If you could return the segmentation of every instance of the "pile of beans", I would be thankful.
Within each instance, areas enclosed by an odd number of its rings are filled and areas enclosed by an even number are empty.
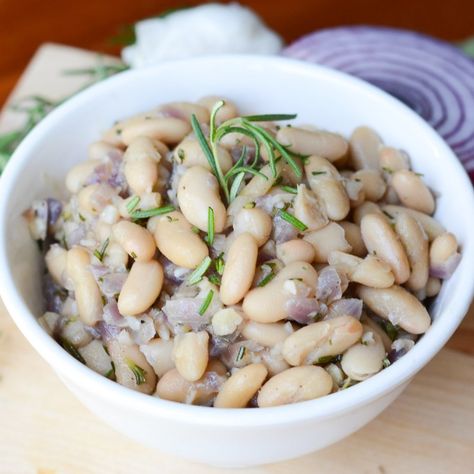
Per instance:
[[[191,404],[231,408],[275,406],[313,399],[347,388],[374,375],[410,350],[432,322],[426,306],[440,291],[441,280],[450,277],[460,259],[456,238],[434,219],[435,200],[423,177],[410,169],[409,157],[401,150],[384,145],[374,130],[359,126],[349,138],[311,126],[261,125],[294,156],[302,175],[298,176],[282,158],[276,162],[276,175],[272,174],[267,150],[262,146],[258,159],[260,174],[246,174],[234,199],[227,204],[200,143],[191,129],[191,118],[194,114],[204,131],[209,130],[210,113],[217,97],[206,97],[195,103],[172,103],[119,122],[103,134],[101,140],[90,145],[88,159],[76,165],[66,176],[67,200],[38,200],[25,214],[34,238],[42,244],[47,269],[44,284],[47,311],[39,320],[46,330],[70,353],[93,370],[129,388],[164,399]],[[222,139],[217,148],[221,169],[226,173],[237,160],[244,146],[255,154],[254,143],[246,136],[233,132]],[[236,106],[227,100],[216,116],[219,124],[239,115]]]

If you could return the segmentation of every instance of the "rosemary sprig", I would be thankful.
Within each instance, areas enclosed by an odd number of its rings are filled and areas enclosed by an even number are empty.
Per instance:
[[[127,365],[132,372],[135,377],[136,383],[138,385],[140,385],[146,382],[146,372],[143,368],[139,366],[132,360],[127,358],[125,361]]]
[[[302,222],[298,219],[284,210],[279,210],[278,215],[283,219],[289,223],[298,230],[302,232],[306,230],[307,230],[308,227]]]
[[[203,260],[198,266],[191,274],[189,277],[188,282],[191,286],[192,285],[199,283],[202,279],[205,273],[206,273],[210,266],[212,261],[210,257],[208,256],[203,259]]]
[[[214,295],[214,291],[210,289],[206,297],[198,311],[199,315],[203,316],[206,311],[211,303]]]
[[[208,245],[212,245],[214,241],[215,228],[214,215],[214,211],[212,207],[208,207],[208,232],[206,240],[208,244]]]
[[[166,206],[154,208],[143,210],[138,209],[130,213],[130,217],[134,220],[144,219],[165,214],[169,213],[175,210],[174,206],[170,205],[166,205]]]
[[[100,249],[95,249],[93,253],[94,256],[101,262],[102,262],[105,255],[106,250],[109,244],[109,238],[107,238],[102,245]]]

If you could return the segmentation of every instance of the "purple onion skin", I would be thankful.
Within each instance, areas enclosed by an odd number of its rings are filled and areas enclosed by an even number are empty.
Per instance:
[[[46,311],[52,311],[50,312],[60,313],[62,306],[63,302],[62,293],[63,290],[54,282],[50,274],[45,274],[43,278],[42,285],[43,294],[45,303],[45,307]]]
[[[54,225],[57,221],[61,213],[63,208],[62,204],[59,200],[51,198],[47,198],[48,218],[48,225],[49,227],[54,226]]]
[[[324,29],[303,37],[292,44],[283,51],[283,55],[324,65],[353,75],[369,82],[399,99],[415,111],[434,127],[453,149],[474,181],[474,80],[474,61],[459,49],[448,43],[416,32],[380,27],[354,26]]]

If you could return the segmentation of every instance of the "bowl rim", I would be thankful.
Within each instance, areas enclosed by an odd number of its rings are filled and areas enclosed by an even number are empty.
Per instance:
[[[5,199],[0,199],[0,268],[5,269],[0,286],[0,294],[11,317],[29,342],[59,375],[97,397],[118,403],[152,416],[189,424],[217,426],[250,427],[280,425],[317,418],[321,420],[352,410],[386,394],[409,380],[441,349],[463,319],[474,295],[474,278],[465,279],[463,293],[449,308],[451,317],[446,317],[428,331],[408,354],[392,365],[365,381],[347,389],[318,399],[287,405],[254,410],[250,409],[220,409],[182,404],[165,400],[128,389],[96,373],[76,360],[42,329],[17,290],[10,273],[6,248],[6,220],[9,213]],[[430,134],[432,143],[443,157],[451,161],[458,179],[463,182],[463,187],[457,191],[463,194],[464,209],[469,217],[463,223],[474,236],[474,193],[470,180],[460,162],[436,131],[412,110],[398,100],[372,85],[353,76],[322,66],[279,56],[262,56],[242,54],[229,55],[218,55],[171,61],[152,67],[127,71],[92,86],[76,95],[51,112],[45,119],[34,128],[17,149],[7,166],[1,179],[0,192],[5,197],[14,189],[22,168],[34,155],[35,146],[45,132],[54,127],[63,117],[75,111],[76,107],[99,96],[111,87],[120,87],[143,76],[163,74],[169,69],[180,65],[192,68],[194,64],[208,63],[209,67],[218,64],[221,68],[224,63],[239,63],[242,68],[257,64],[269,68],[283,68],[290,72],[309,74],[317,79],[322,77],[370,95],[391,105],[400,108]],[[474,263],[474,242],[464,244],[463,257]]]

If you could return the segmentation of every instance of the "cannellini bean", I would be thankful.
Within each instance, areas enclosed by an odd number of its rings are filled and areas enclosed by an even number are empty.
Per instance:
[[[410,208],[394,205],[385,205],[382,209],[391,216],[394,217],[401,213],[407,213],[415,218],[421,225],[425,231],[430,241],[434,240],[438,236],[445,232],[444,227],[437,221],[432,217],[422,212],[420,212]]]
[[[379,171],[374,169],[363,169],[354,173],[352,178],[362,184],[362,189],[364,193],[365,197],[368,201],[378,201],[384,196],[387,186]]]
[[[270,236],[272,229],[272,221],[269,215],[260,208],[253,208],[249,209],[243,208],[238,212],[233,221],[234,234],[239,235],[244,233],[248,233],[252,235],[256,241],[259,247],[266,243],[266,242]]]
[[[379,152],[382,142],[379,136],[369,127],[362,126],[355,129],[350,138],[350,150],[352,163],[357,170],[362,169],[372,169],[379,170]]]
[[[66,176],[65,183],[67,190],[72,193],[77,193],[82,187],[86,185],[88,179],[93,173],[96,167],[101,164],[101,159],[90,159],[82,162],[70,169]]]
[[[180,212],[174,211],[165,215],[154,217],[148,221],[148,228],[154,228],[154,234],[156,245],[161,253],[176,265],[178,266],[192,269],[197,267],[209,253],[208,248],[199,235],[194,232],[191,225]]]
[[[365,192],[361,181],[354,178],[350,172],[343,173],[345,174],[349,174],[349,176],[345,176],[341,173],[344,178],[343,181],[344,188],[348,197],[350,201],[350,207],[353,208],[360,206],[366,199]]]
[[[113,241],[107,246],[105,254],[103,258],[103,263],[108,267],[112,269],[124,269],[128,262],[128,255],[121,245]]]
[[[337,223],[344,229],[345,238],[351,247],[354,255],[361,257],[367,256],[367,250],[363,241],[359,225],[353,223],[348,221],[341,221]]]
[[[205,383],[208,375],[212,373],[224,378],[227,371],[224,365],[219,360],[210,360],[203,377],[194,383],[187,380],[181,376],[177,369],[172,369],[164,374],[159,380],[156,391],[156,395],[160,398],[172,401],[197,405],[209,405],[216,393],[216,388]]]
[[[142,313],[149,309],[159,296],[163,283],[164,276],[161,264],[154,260],[145,262],[135,261],[133,264],[119,295],[118,302],[118,307],[121,314],[128,315],[137,315]]]
[[[292,330],[291,324],[283,323],[260,323],[248,319],[242,329],[242,334],[245,339],[251,340],[265,347],[273,347],[282,342],[291,334]]]
[[[290,150],[303,155],[317,155],[323,157],[332,162],[339,160],[345,157],[348,151],[348,143],[341,135],[321,130],[313,131],[295,127],[283,127],[278,130],[276,137],[281,144],[288,147]]]
[[[209,123],[210,113],[206,106],[194,103],[188,102],[173,102],[160,106],[158,109],[159,112],[163,112],[166,114],[177,117],[190,123],[191,121],[192,115],[195,115],[197,119],[200,123]]]
[[[240,325],[242,323],[243,319],[239,311],[233,308],[229,307],[218,310],[213,316],[212,319],[212,325],[213,333],[218,336],[224,336],[229,335],[234,333]]]
[[[388,288],[394,284],[394,276],[388,263],[387,263],[373,255],[367,255],[364,259],[346,253],[334,251],[329,254],[328,264],[335,266],[345,272],[351,281],[360,283],[370,287],[381,288]]]
[[[124,155],[124,173],[127,183],[134,194],[140,195],[144,193],[150,193],[158,180],[158,164],[162,158],[153,140],[144,136],[138,136],[131,141]]]
[[[290,166],[286,161],[282,165],[280,175],[282,178],[283,182],[287,182],[293,186],[301,183],[303,179],[304,175],[304,168],[301,160],[296,160],[298,161],[294,161],[295,166],[300,170],[299,176],[295,171],[292,166]]]
[[[370,214],[378,214],[384,217],[384,214],[378,204],[368,201],[367,201],[356,207],[353,211],[353,215],[354,221],[356,225],[360,226],[362,220],[365,215]]]
[[[208,231],[208,211],[211,207],[214,212],[214,229],[216,233],[222,232],[225,226],[226,220],[226,209],[220,198],[219,191],[219,186],[217,180],[213,174],[205,168],[200,166],[193,166],[187,170],[181,178],[178,185],[177,199],[182,212],[188,221],[203,231]]]
[[[341,361],[341,366],[344,371],[351,379],[359,381],[365,380],[381,370],[383,367],[383,361],[386,354],[384,345],[382,340],[378,333],[374,331],[370,327],[364,326],[364,333],[362,336],[362,342],[354,345],[347,350],[344,354]]]
[[[432,297],[436,296],[439,292],[441,288],[441,280],[437,278],[431,277],[430,277],[427,282],[425,290],[427,298],[428,297]]]
[[[53,243],[46,253],[45,257],[45,261],[48,271],[56,283],[64,287],[64,283],[66,280],[66,275],[67,259],[68,251],[59,245]]]
[[[304,240],[300,239],[292,239],[294,240],[287,241],[276,246],[276,254],[279,260],[280,260],[286,265],[295,261],[301,261],[310,263],[314,261],[315,255],[315,250],[312,244]]]
[[[411,171],[405,170],[401,170],[394,173],[392,177],[391,184],[397,193],[400,200],[405,206],[424,213],[427,214],[433,214],[435,207],[435,203],[432,193],[417,174]]]
[[[295,217],[305,224],[307,227],[307,231],[317,230],[328,224],[329,220],[324,210],[320,204],[316,196],[312,192],[308,190],[304,184],[299,184],[297,187],[297,193],[293,205]]]
[[[77,193],[78,203],[78,209],[80,213],[87,214],[98,215],[107,205],[111,203],[115,193],[112,187],[104,183],[96,183],[84,187]]]
[[[315,399],[328,394],[332,391],[333,383],[331,376],[321,367],[313,366],[306,366],[304,367],[293,367],[282,372],[272,377],[260,390],[257,401],[259,407],[268,407],[289,404],[307,400]]]
[[[458,245],[456,237],[451,233],[447,232],[442,234],[435,238],[431,244],[429,252],[430,264],[432,266],[440,265],[444,263],[453,255],[457,252]]]
[[[331,221],[329,224],[321,229],[305,234],[304,239],[312,245],[315,251],[315,256],[314,261],[317,263],[327,263],[330,252],[337,250],[344,252],[351,252],[351,247],[345,237],[344,229],[338,224]]]
[[[395,229],[401,240],[406,252],[410,265],[411,271],[410,276],[406,283],[407,287],[413,291],[417,291],[425,287],[428,279],[429,269],[429,250],[428,239],[423,229],[417,220],[413,217],[406,213],[401,213],[395,217]]]
[[[201,166],[211,171],[211,167],[198,141],[194,138],[190,137],[186,137],[175,149],[173,153],[174,160],[178,163],[186,167]],[[225,173],[231,168],[233,164],[231,155],[225,148],[218,146],[217,148],[218,160],[222,170]]]
[[[422,334],[427,331],[431,323],[430,317],[426,309],[418,299],[402,287],[395,285],[390,288],[384,289],[379,289],[360,286],[357,289],[358,297],[362,299],[367,306],[379,316],[390,321],[393,325],[398,325],[403,329],[412,334]]]
[[[362,334],[362,325],[357,319],[351,316],[339,316],[334,318],[310,324],[303,327],[287,337],[283,344],[282,352],[283,356],[288,363],[293,366],[306,365],[311,365],[328,356],[335,356],[342,353],[359,340]]]
[[[171,339],[167,340],[159,338],[154,338],[145,345],[140,346],[140,350],[145,356],[148,362],[153,368],[158,377],[162,377],[166,373],[174,368],[174,363],[172,355],[174,343]]]
[[[117,152],[121,153],[121,150],[115,146],[103,141],[97,141],[90,144],[88,148],[88,156],[89,160],[101,160],[105,157],[112,153]]]
[[[242,308],[247,317],[254,321],[264,323],[277,322],[287,317],[286,303],[292,295],[284,288],[285,282],[292,279],[301,279],[301,282],[313,289],[316,287],[317,273],[315,269],[309,264],[305,262],[292,262],[280,271],[268,284],[263,287],[255,288],[248,292],[244,299]]]
[[[225,264],[220,290],[220,298],[225,305],[230,305],[238,303],[245,295],[251,286],[254,277],[258,252],[258,247],[257,242],[251,234],[244,233],[237,236],[230,246]]]
[[[107,343],[107,349],[114,364],[116,379],[118,383],[132,389],[143,393],[150,394],[154,392],[157,384],[157,378],[153,369],[139,349],[136,344],[124,344],[114,339]]]
[[[372,253],[389,264],[395,277],[395,283],[400,284],[406,282],[410,275],[410,268],[408,259],[405,251],[397,235],[392,228],[385,217],[375,214],[366,214],[361,221],[361,231],[364,242],[369,252]]]
[[[338,221],[344,219],[350,211],[350,202],[343,185],[338,171],[329,161],[319,156],[311,156],[306,160],[305,171],[309,185],[323,206],[329,219]]]
[[[262,385],[268,373],[266,367],[262,364],[251,364],[233,373],[229,379],[222,385],[214,402],[214,407],[221,408],[245,408],[249,402]]]
[[[218,111],[216,115],[216,124],[220,125],[222,123],[233,118],[237,117],[239,113],[236,105],[231,101],[227,99],[216,96],[207,96],[200,99],[197,103],[207,108],[210,114],[211,113],[215,104],[221,100],[223,100],[224,104]]]
[[[270,165],[265,165],[260,169],[260,173],[266,176],[267,179],[257,175],[252,177],[252,178],[244,187],[240,192],[238,196],[250,196],[254,198],[257,197],[262,196],[265,194],[273,187],[282,168],[281,161],[276,164],[277,176],[273,176],[273,174]]]
[[[392,341],[388,335],[382,327],[376,322],[365,314],[363,314],[361,318],[361,322],[363,323],[364,327],[367,327],[378,334],[382,341],[386,352],[389,352],[391,349]]]
[[[172,117],[156,117],[151,116],[150,118],[139,118],[116,125],[114,130],[121,130],[120,139],[125,145],[129,145],[134,139],[140,136],[158,140],[168,144],[174,144],[180,142],[191,130],[190,124],[184,120]]]
[[[89,253],[84,247],[74,247],[67,252],[66,271],[68,276],[71,280],[74,289],[77,306],[80,318],[86,324],[92,326],[102,318],[103,306],[100,290],[91,272],[90,267],[91,262]]]
[[[175,338],[173,353],[173,357],[176,368],[182,377],[191,382],[198,380],[203,376],[209,361],[209,352],[208,350],[209,336],[205,330],[198,332],[190,332],[178,335]]]
[[[112,230],[113,239],[120,244],[129,255],[137,261],[144,262],[151,260],[155,254],[156,246],[152,234],[145,228],[129,221],[123,220],[113,225]]]
[[[389,175],[397,171],[404,169],[408,170],[410,168],[409,159],[407,154],[401,150],[386,146],[382,146],[379,150],[379,158],[380,168]]]

